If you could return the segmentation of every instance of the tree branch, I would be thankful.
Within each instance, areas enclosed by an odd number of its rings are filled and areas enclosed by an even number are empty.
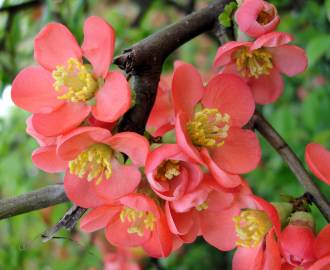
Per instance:
[[[56,184],[36,190],[26,194],[15,197],[2,199],[0,201],[0,220],[36,210],[37,210],[58,204],[68,201],[64,191],[63,184]]]
[[[30,1],[24,2],[23,3],[15,5],[5,6],[0,8],[0,12],[6,12],[15,13],[19,11],[35,7],[40,5],[45,1],[41,0],[34,0]]]
[[[252,126],[256,128],[260,133],[271,145],[279,154],[288,165],[291,170],[295,175],[305,190],[307,192],[311,195],[314,202],[320,210],[328,222],[330,222],[330,204],[317,187],[299,159],[290,147],[271,125],[262,115],[260,112],[256,112],[252,119]]]

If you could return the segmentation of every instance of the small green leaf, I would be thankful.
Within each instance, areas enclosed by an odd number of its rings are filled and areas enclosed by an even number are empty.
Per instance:
[[[221,25],[225,27],[230,27],[232,24],[232,16],[234,12],[237,8],[237,3],[235,2],[231,2],[225,6],[224,11],[220,14],[218,18]]]

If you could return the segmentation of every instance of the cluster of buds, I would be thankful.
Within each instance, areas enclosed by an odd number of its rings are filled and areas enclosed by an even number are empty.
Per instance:
[[[124,75],[117,71],[108,71],[114,52],[115,36],[113,28],[101,18],[91,17],[85,21],[84,30],[85,37],[81,48],[66,27],[57,23],[51,23],[44,27],[35,39],[35,57],[40,66],[29,67],[21,71],[13,82],[12,97],[16,105],[32,113],[27,122],[27,132],[37,140],[40,147],[33,152],[32,159],[37,167],[49,173],[65,172],[64,185],[67,196],[76,205],[90,209],[80,222],[81,231],[90,232],[105,228],[106,239],[113,245],[121,249],[131,247],[142,247],[148,255],[155,257],[166,257],[183,245],[194,241],[200,235],[209,243],[223,252],[237,248],[233,260],[233,269],[325,269],[317,266],[330,262],[329,248],[325,244],[329,231],[327,226],[316,238],[312,220],[306,220],[306,212],[299,213],[292,207],[283,215],[283,207],[275,206],[253,194],[248,184],[241,175],[256,169],[261,157],[261,149],[255,132],[244,128],[254,113],[256,103],[265,104],[273,102],[281,95],[283,83],[280,73],[292,76],[305,71],[308,62],[303,49],[288,44],[293,38],[286,33],[274,32],[280,20],[275,7],[262,0],[244,0],[235,15],[239,29],[255,41],[230,41],[219,48],[214,63],[222,69],[207,82],[203,81],[197,69],[190,64],[176,61],[170,83],[161,78],[155,104],[149,118],[147,129],[151,135],[159,137],[157,143],[133,132],[118,132],[117,124],[131,105],[131,89]],[[310,144],[307,156],[308,163],[317,176],[325,181],[329,181],[330,175],[323,163],[330,159],[330,154],[323,154],[327,159],[318,157],[319,146]]]

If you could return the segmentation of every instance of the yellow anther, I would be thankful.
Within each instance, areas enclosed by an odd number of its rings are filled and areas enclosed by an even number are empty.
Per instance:
[[[203,203],[195,207],[197,211],[202,211],[208,209],[208,205],[207,201],[204,201]]]
[[[152,212],[139,211],[132,208],[126,207],[121,211],[120,215],[120,219],[123,224],[126,220],[131,223],[131,225],[128,229],[127,232],[131,234],[136,234],[141,237],[144,235],[145,230],[154,231],[156,219]]]
[[[218,147],[223,145],[225,139],[228,135],[230,116],[227,114],[221,114],[218,109],[214,108],[206,108],[195,113],[193,119],[187,123],[187,129],[189,134],[192,141],[195,146],[202,146],[210,148]]]
[[[156,179],[164,181],[170,180],[179,175],[180,175],[180,161],[176,160],[165,160],[167,161],[163,161],[157,168],[157,171],[155,177]]]
[[[234,57],[236,61],[236,66],[239,73],[244,77],[249,77],[247,78],[253,77],[257,78],[262,75],[269,75],[270,71],[273,67],[272,58],[272,54],[268,51],[262,48],[253,51],[249,51],[249,48],[243,47],[236,52]]]
[[[238,246],[250,248],[248,247],[254,247],[258,246],[272,226],[272,224],[268,216],[264,211],[252,209],[242,210],[241,213],[233,218],[234,224],[235,222],[236,233],[239,239],[236,243]]]
[[[113,153],[111,149],[108,145],[102,144],[94,144],[84,151],[79,154],[75,159],[69,162],[70,173],[79,177],[82,178],[86,177],[88,181],[96,180],[96,184],[99,184],[102,180],[104,176],[107,180],[111,178],[112,173],[111,158]]]
[[[95,94],[99,87],[98,81],[93,77],[92,72],[90,65],[85,65],[76,59],[70,58],[68,61],[66,66],[60,65],[51,73],[55,81],[53,85],[54,89],[61,94],[57,98],[61,100],[67,100],[73,102],[84,102],[89,100],[93,98]]]

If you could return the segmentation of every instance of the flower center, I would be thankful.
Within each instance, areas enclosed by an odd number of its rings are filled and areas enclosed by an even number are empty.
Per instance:
[[[238,246],[247,247],[247,248],[252,247],[256,247],[263,239],[266,234],[272,226],[272,224],[269,218],[265,212],[260,210],[249,209],[247,210],[242,210],[241,213],[233,218],[234,224],[235,222],[236,233],[239,239],[236,243]]]
[[[270,71],[273,67],[272,60],[272,54],[266,50],[262,48],[253,51],[249,51],[249,48],[243,47],[236,52],[234,56],[236,62],[236,66],[239,73],[244,77],[249,77],[247,78],[253,77],[257,78],[262,75],[269,75]]]
[[[104,175],[107,180],[111,178],[112,172],[112,167],[110,161],[113,153],[111,149],[108,145],[102,144],[94,144],[81,153],[73,160],[69,162],[70,173],[79,177],[79,178],[83,178],[87,173],[87,180],[89,181],[96,180],[96,184],[99,184],[102,180]]]
[[[261,24],[261,25],[265,25],[272,21],[272,20],[274,16],[274,14],[269,13],[265,11],[261,11],[258,16],[257,18],[257,22]]]
[[[145,230],[153,231],[155,227],[156,218],[152,212],[139,211],[132,208],[126,207],[121,211],[120,215],[120,219],[123,224],[126,220],[131,223],[131,225],[128,229],[127,232],[130,234],[136,234],[141,237],[144,235]]]
[[[92,70],[90,65],[85,65],[81,63],[76,59],[70,58],[68,61],[66,66],[60,65],[52,72],[52,76],[55,81],[53,85],[54,89],[60,94],[57,98],[61,100],[67,100],[73,102],[84,102],[89,100],[93,98],[95,94],[99,87],[98,81],[94,78],[92,74]]]
[[[157,168],[157,171],[155,177],[155,178],[159,180],[164,181],[170,180],[179,175],[180,175],[180,161],[176,160],[165,160],[167,161],[163,161]]]
[[[200,211],[198,212],[208,209],[208,205],[207,201],[204,201],[203,203],[195,207],[197,211]]]
[[[224,145],[224,140],[228,135],[230,115],[226,114],[221,114],[218,109],[214,108],[204,108],[204,109],[195,113],[193,119],[187,123],[187,129],[193,144],[196,146],[212,148],[218,147]]]

